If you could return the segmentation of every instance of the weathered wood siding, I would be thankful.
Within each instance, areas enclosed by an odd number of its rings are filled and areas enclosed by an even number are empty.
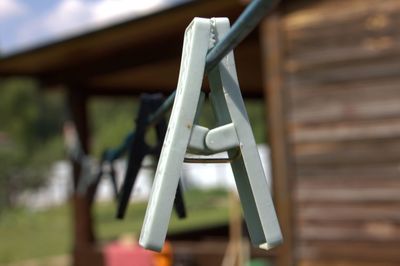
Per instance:
[[[295,256],[300,265],[375,265],[400,265],[400,0],[325,0],[321,1],[287,1],[281,21],[284,43],[283,85],[287,99],[286,121],[287,125],[287,139],[294,166],[293,183],[295,238]]]

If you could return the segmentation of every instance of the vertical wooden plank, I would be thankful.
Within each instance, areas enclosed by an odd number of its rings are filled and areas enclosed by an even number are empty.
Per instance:
[[[102,258],[100,253],[96,252],[95,245],[96,244],[94,231],[93,220],[91,210],[91,205],[89,197],[78,195],[75,191],[72,197],[73,219],[74,242],[73,259],[73,266],[90,265],[102,265]],[[75,85],[69,87],[68,94],[68,105],[71,117],[75,125],[83,149],[85,153],[89,154],[89,130],[88,125],[87,102],[88,97],[84,89],[83,89]],[[76,190],[79,181],[80,169],[79,165],[73,163],[73,171],[74,189]]]
[[[82,148],[87,155],[90,149],[88,140],[89,138],[88,117],[87,112],[87,96],[86,92],[82,89],[76,89],[80,86],[75,84],[69,86],[67,97],[68,103],[67,101],[69,112],[70,118],[74,122],[78,136],[82,146]],[[79,174],[78,176],[79,168],[74,164],[74,188],[76,189],[78,182]]]
[[[294,166],[290,162],[288,147],[286,127],[286,114],[285,95],[283,83],[283,46],[281,26],[281,21],[279,11],[276,11],[263,21],[260,30],[260,37],[262,49],[262,57],[264,84],[264,93],[266,108],[266,114],[269,133],[269,141],[271,149],[274,200],[277,210],[278,216],[284,239],[283,245],[279,248],[277,260],[277,265],[282,266],[295,265],[293,250],[294,235],[293,231],[292,212],[291,183],[289,170]]]

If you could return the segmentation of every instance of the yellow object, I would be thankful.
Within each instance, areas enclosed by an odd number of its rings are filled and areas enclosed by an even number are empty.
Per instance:
[[[165,242],[165,243],[161,252],[159,253],[154,253],[154,265],[157,266],[172,266],[172,261],[173,257],[172,250],[172,246],[169,242]]]

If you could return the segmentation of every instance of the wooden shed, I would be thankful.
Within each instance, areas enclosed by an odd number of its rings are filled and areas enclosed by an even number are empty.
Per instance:
[[[266,62],[271,60],[267,86],[270,110],[268,115],[273,123],[271,129],[275,132],[271,141],[275,145],[274,166],[282,170],[281,174],[276,173],[274,179],[286,175],[292,191],[293,245],[295,260],[301,265],[399,265],[400,261],[400,200],[400,178],[399,174],[400,146],[400,33],[398,25],[400,17],[400,2],[395,0],[376,1],[372,0],[326,0],[322,1],[287,1],[280,15],[276,16],[274,22],[266,26],[276,35],[266,35],[268,42]],[[283,154],[276,154],[279,144]]]
[[[330,266],[366,265],[371,266],[392,266],[400,264],[400,139],[400,85],[400,30],[397,26],[400,19],[400,2],[396,0],[285,0],[236,50],[239,79],[245,96],[264,97],[266,104],[266,117],[269,124],[269,141],[271,146],[274,186],[274,198],[285,239],[285,244],[275,251],[277,265]],[[69,93],[70,107],[86,151],[90,151],[87,140],[88,132],[85,106],[88,98],[97,95],[110,96],[138,94],[144,92],[171,92],[177,79],[183,30],[194,16],[229,16],[232,22],[245,7],[236,1],[223,0],[216,1],[193,1],[184,5],[94,32],[0,59],[0,76],[28,75],[37,78],[47,87],[62,85]],[[77,196],[74,198],[75,218],[75,265],[87,265],[95,260],[93,228],[88,201]]]

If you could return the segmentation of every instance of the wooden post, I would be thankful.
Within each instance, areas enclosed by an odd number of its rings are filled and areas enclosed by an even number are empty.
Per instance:
[[[229,193],[229,240],[225,254],[221,266],[242,266],[248,263],[250,255],[248,254],[250,253],[248,245],[248,241],[243,239],[242,234],[242,218],[240,201],[236,192],[232,190]]]
[[[260,36],[262,51],[264,86],[264,93],[268,123],[269,135],[269,140],[271,151],[273,182],[273,191],[274,199],[283,235],[284,241],[278,252],[277,265],[282,266],[290,266],[295,264],[295,260],[293,252],[294,244],[294,234],[292,216],[292,200],[290,172],[294,166],[290,162],[290,158],[288,148],[286,126],[286,112],[285,95],[283,83],[283,46],[281,24],[280,16],[278,10],[263,21],[261,27]]]
[[[102,260],[101,253],[96,251],[96,245],[90,201],[89,201],[88,197],[76,194],[76,189],[79,181],[80,169],[79,165],[73,163],[74,194],[72,195],[73,223],[74,236],[73,263],[74,266],[92,265],[103,265]],[[83,149],[86,154],[88,154],[90,149],[89,144],[89,133],[87,107],[87,95],[83,89],[76,86],[68,88],[68,105],[71,117],[74,123]]]

